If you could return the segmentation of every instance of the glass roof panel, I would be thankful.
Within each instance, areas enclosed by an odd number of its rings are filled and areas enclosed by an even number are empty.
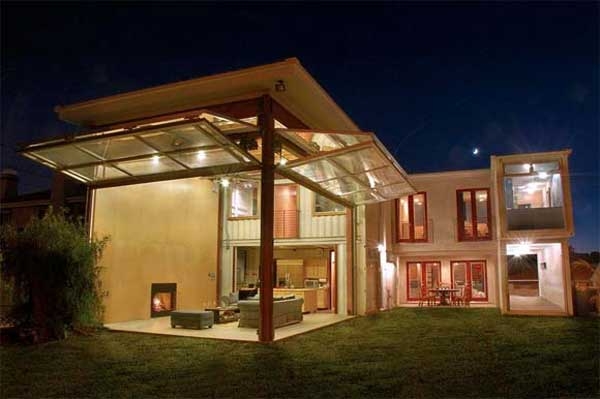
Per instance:
[[[401,182],[404,180],[402,176],[395,168],[391,166],[380,168],[369,171],[365,173],[357,174],[355,176],[365,183],[369,185],[369,187],[374,188],[379,186],[391,184],[395,182]]]
[[[134,136],[128,135],[130,136],[121,136],[82,142],[78,143],[79,146],[97,155],[102,159],[114,159],[137,156],[157,153],[154,149],[145,144]]]
[[[331,158],[338,163],[352,174],[358,173],[380,167],[385,166],[387,162],[380,154],[377,150],[371,147],[367,147],[367,148],[342,154]]]
[[[245,132],[256,131],[256,127],[249,124],[236,119],[227,117],[223,115],[219,115],[208,112],[204,112],[200,114],[200,118],[205,119],[220,130],[224,134],[236,133]]]
[[[68,166],[93,162],[98,161],[98,158],[84,152],[72,145],[67,145],[63,146],[59,146],[42,149],[35,151],[35,155],[57,166]]]
[[[298,131],[294,130],[278,129],[277,132],[287,138],[297,143],[301,143],[304,147],[309,148],[317,152],[326,152],[340,149],[366,142],[372,141],[371,136],[365,133],[358,133],[354,134],[348,133],[333,133],[309,131]]]
[[[322,159],[298,166],[292,166],[291,169],[295,172],[300,174],[306,178],[318,183],[327,180],[345,175],[343,171],[326,159]]]
[[[351,178],[347,177],[343,178],[325,181],[318,184],[324,189],[333,193],[337,195],[344,195],[364,189],[364,186],[360,185],[357,181]]]
[[[355,192],[341,197],[350,201],[355,204],[360,204],[378,201],[382,199],[378,197],[371,191],[367,190],[363,191]]]
[[[164,156],[160,156],[156,155],[151,157],[137,160],[127,161],[117,163],[116,166],[135,176],[153,174],[181,170],[185,168],[172,160]]]
[[[160,131],[149,132],[140,136],[151,145],[161,151],[173,151],[187,148],[204,146],[217,145],[216,141],[206,132],[202,130],[199,126],[193,125],[184,125]]]
[[[228,152],[220,148],[207,150],[200,150],[182,153],[174,154],[171,155],[173,158],[181,162],[190,168],[200,168],[220,165],[237,163],[239,161]]]
[[[83,177],[83,180],[90,181],[106,180],[123,177],[127,177],[127,174],[113,167],[106,165],[95,165],[84,167],[66,170],[76,176]]]
[[[413,192],[412,188],[407,183],[403,182],[401,183],[397,183],[382,187],[377,187],[377,191],[379,194],[387,199],[393,199],[401,197],[405,195]]]

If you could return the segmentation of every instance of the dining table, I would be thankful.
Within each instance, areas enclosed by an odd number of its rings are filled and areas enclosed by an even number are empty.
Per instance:
[[[440,287],[442,288],[435,288],[429,289],[429,292],[439,294],[440,300],[438,306],[446,306],[450,305],[449,299],[450,299],[450,294],[460,292],[460,289],[450,288],[446,288]]]

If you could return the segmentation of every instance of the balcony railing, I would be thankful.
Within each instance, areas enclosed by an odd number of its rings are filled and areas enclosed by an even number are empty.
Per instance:
[[[284,238],[298,238],[299,234],[299,210],[274,210],[274,237],[279,239]]]

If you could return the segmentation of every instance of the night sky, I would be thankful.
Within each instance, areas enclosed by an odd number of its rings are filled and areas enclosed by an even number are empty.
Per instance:
[[[579,252],[599,249],[600,222],[599,63],[599,3],[538,3],[452,4],[446,3],[365,5],[336,3],[329,5],[263,4],[229,3],[223,7],[206,3],[186,3],[182,6],[109,4],[13,5],[3,1],[1,13],[2,166],[19,170],[22,193],[49,187],[50,171],[14,154],[16,144],[77,130],[55,118],[54,106],[211,74],[298,57],[304,66],[363,130],[374,131],[409,173],[489,167],[489,155],[571,148],[573,153],[570,161],[576,232],[572,243]],[[475,146],[481,150],[475,157],[471,152]]]

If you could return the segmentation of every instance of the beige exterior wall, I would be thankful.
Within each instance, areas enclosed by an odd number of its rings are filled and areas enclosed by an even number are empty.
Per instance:
[[[152,283],[177,283],[177,309],[199,308],[216,300],[217,284],[218,195],[212,192],[210,181],[194,178],[100,189],[95,191],[93,214],[93,232],[98,236],[110,235],[110,240],[101,262],[103,288],[109,293],[105,300],[105,323],[150,318],[150,292]]]
[[[395,242],[395,231],[390,239],[396,259],[396,287],[397,303],[402,304],[407,302],[407,262],[438,261],[441,265],[441,281],[447,283],[451,283],[451,270],[450,265],[452,261],[486,261],[486,279],[488,300],[482,303],[497,305],[498,299],[497,270],[497,244],[492,230],[492,240],[482,241],[458,241],[456,190],[463,189],[490,188],[490,199],[493,203],[490,170],[474,170],[410,175],[409,178],[418,191],[427,192],[428,242],[420,243],[403,243]],[[395,220],[394,203],[390,202],[392,209],[390,220]],[[493,225],[493,213],[490,217]]]

